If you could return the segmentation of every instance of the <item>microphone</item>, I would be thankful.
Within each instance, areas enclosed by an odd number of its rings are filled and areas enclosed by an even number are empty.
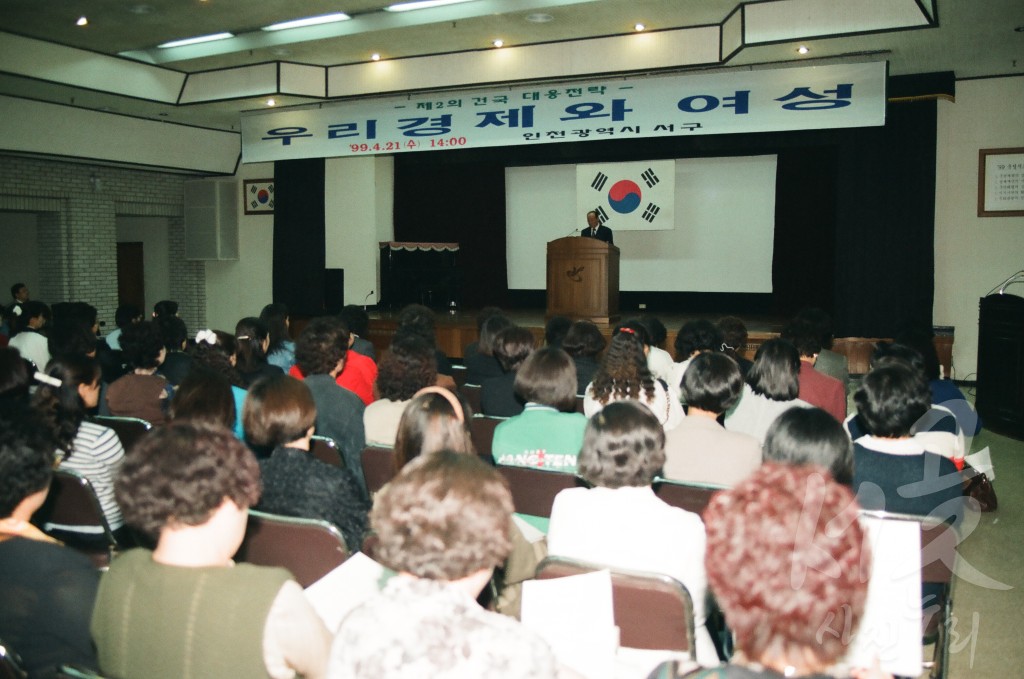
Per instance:
[[[367,301],[370,296],[374,294],[374,290],[372,290],[364,297],[363,306],[364,311],[366,311],[367,305]]]
[[[581,232],[579,228],[576,228],[565,237],[570,237],[575,235],[579,235]]]
[[[998,291],[998,294],[1003,295],[1006,287],[1024,280],[1024,269],[1013,274],[997,285],[986,294],[990,295]]]

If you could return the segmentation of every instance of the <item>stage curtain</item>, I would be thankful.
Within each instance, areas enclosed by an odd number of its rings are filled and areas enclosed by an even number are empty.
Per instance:
[[[312,316],[324,313],[325,268],[325,210],[324,195],[325,161],[321,158],[280,161],[274,162],[275,204],[273,238],[273,301],[287,304],[292,314]]]

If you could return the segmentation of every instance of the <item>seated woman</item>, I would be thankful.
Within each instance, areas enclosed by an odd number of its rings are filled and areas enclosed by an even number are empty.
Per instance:
[[[680,328],[674,342],[674,346],[676,362],[673,367],[672,377],[669,381],[670,389],[677,395],[684,374],[693,358],[704,352],[718,352],[722,350],[723,340],[723,335],[716,325],[705,319],[696,319],[684,323]]]
[[[227,379],[230,384],[235,405],[236,419],[232,429],[239,440],[244,440],[244,429],[242,423],[242,412],[247,393],[240,375],[235,367],[236,340],[233,335],[219,330],[204,329],[197,332],[192,350],[192,361],[190,371],[202,371],[211,372]]]
[[[586,389],[584,401],[584,412],[590,418],[611,402],[629,399],[638,401],[648,408],[667,431],[677,426],[684,416],[683,410],[678,398],[672,396],[667,385],[653,377],[647,365],[646,357],[648,340],[644,329],[639,323],[631,322],[618,326],[614,331],[610,345],[592,382]]]
[[[859,415],[871,433],[854,440],[853,487],[862,508],[921,515],[934,515],[943,520],[962,516],[963,506],[961,478],[953,461],[942,455],[927,451],[923,444],[912,436],[912,427],[928,411],[930,404],[930,390],[922,374],[902,362],[892,361],[870,370],[853,396]]]
[[[166,420],[169,401],[173,394],[173,388],[166,378],[156,373],[167,355],[163,340],[155,324],[150,321],[132,325],[124,329],[121,338],[122,352],[129,369],[128,373],[111,384],[106,391],[107,406],[111,415],[140,418],[154,425],[163,424]]]
[[[851,485],[853,472],[853,458],[851,442],[842,427],[830,414],[818,408],[793,408],[780,415],[768,430],[763,448],[763,461],[802,466],[815,465],[827,471],[837,483],[847,486]]]
[[[130,451],[117,482],[117,496],[131,525],[157,539],[155,550],[134,549],[117,556],[101,579],[91,626],[102,674],[126,679],[162,677],[253,677],[292,678],[298,673],[307,678],[324,678],[331,637],[294,580],[285,569],[257,566],[231,561],[245,535],[248,507],[259,498],[259,468],[254,457],[228,430],[198,423],[176,422],[150,432]]]
[[[274,449],[269,458],[260,462],[263,490],[257,509],[278,514],[325,520],[337,526],[344,536],[350,552],[359,551],[366,527],[366,518],[369,506],[358,483],[348,470],[327,464],[315,458],[309,451],[317,413],[313,398],[305,383],[289,376],[278,375],[258,381],[250,390],[245,404],[243,418],[247,440],[256,445]]]
[[[473,413],[458,394],[442,387],[428,386],[417,392],[407,405],[400,420],[394,448],[397,472],[416,457],[443,449],[466,454],[476,455],[468,425]]]
[[[858,521],[858,508],[848,488],[822,478],[815,467],[767,464],[733,489],[716,494],[704,514],[707,531],[707,576],[734,636],[736,651],[729,665],[681,674],[673,663],[665,666],[650,678],[686,677],[690,679],[780,679],[784,677],[825,679],[832,674],[827,671],[844,656],[864,612],[869,576],[868,537]],[[853,674],[860,679],[887,677],[876,670],[857,669]]]
[[[554,501],[547,540],[549,554],[578,559],[615,568],[652,572],[671,576],[684,584],[692,597],[696,635],[696,659],[703,664],[715,664],[719,659],[705,625],[705,606],[706,578],[704,570],[705,533],[701,518],[696,514],[669,505],[656,496],[651,483],[665,462],[665,432],[655,416],[636,401],[627,400],[611,403],[589,421],[580,453],[578,472],[593,488],[571,488],[559,492]]]
[[[8,346],[19,350],[23,358],[32,362],[39,371],[44,371],[51,357],[49,352],[46,326],[49,322],[51,317],[51,309],[41,301],[31,300],[24,303],[21,307],[21,315],[15,315],[14,326],[14,332],[9,341]]]
[[[492,453],[496,464],[535,467],[575,473],[578,453],[582,444],[587,417],[575,411],[576,397],[575,367],[569,355],[559,348],[545,347],[532,353],[515,374],[515,394],[526,403],[524,412],[498,424],[495,430],[492,445]]]
[[[184,420],[199,421],[228,428],[233,428],[237,416],[231,385],[224,376],[210,371],[198,370],[189,373],[177,388],[171,402],[169,414],[171,420]]]
[[[593,323],[589,321],[575,321],[571,326],[563,342],[562,348],[573,358],[577,375],[577,395],[582,396],[599,368],[599,357],[606,347],[607,343],[599,328]]]
[[[517,326],[511,326],[499,332],[494,341],[493,352],[499,363],[503,372],[500,376],[484,379],[481,385],[481,411],[488,416],[509,417],[523,413],[524,404],[516,396],[514,386],[517,371],[535,347],[535,338],[528,329]]]
[[[401,676],[452,679],[466,677],[540,678],[557,676],[556,660],[544,641],[509,617],[487,611],[474,600],[490,579],[493,570],[510,552],[508,529],[512,508],[511,498],[502,476],[474,456],[442,450],[412,461],[376,498],[370,522],[379,539],[375,557],[399,574],[388,581],[380,595],[371,599],[345,617],[332,647],[328,676],[372,679]]]
[[[247,389],[260,378],[283,374],[280,367],[267,363],[267,352],[269,345],[269,333],[265,324],[256,317],[247,317],[242,319],[236,324],[235,333],[236,344],[235,355],[236,359],[235,366],[242,380],[243,386]]]
[[[456,385],[453,376],[453,371],[451,361],[447,355],[437,347],[436,332],[436,318],[433,311],[424,305],[416,304],[410,304],[403,308],[399,313],[395,336],[401,336],[409,334],[418,335],[428,342],[434,349],[438,376],[436,385],[454,389]]]
[[[743,433],[727,431],[718,421],[718,417],[727,411],[739,400],[743,384],[738,365],[725,353],[703,352],[693,358],[682,380],[681,393],[688,406],[687,414],[678,426],[666,433],[664,477],[673,480],[733,486],[761,465],[761,446],[757,440]]]
[[[154,323],[158,329],[167,352],[164,360],[157,372],[165,377],[172,385],[176,386],[184,380],[191,368],[192,356],[186,352],[188,337],[188,332],[185,322],[179,317],[175,315],[163,315],[154,319]]]
[[[0,615],[0,637],[18,652],[30,677],[53,677],[60,664],[73,663],[94,669],[97,665],[88,627],[100,575],[91,561],[81,553],[61,546],[30,523],[31,516],[42,506],[49,491],[54,463],[54,447],[46,427],[24,403],[6,401],[0,404],[0,599],[3,603]]]
[[[727,430],[748,434],[763,443],[768,429],[772,423],[780,414],[793,407],[811,407],[807,402],[798,399],[800,362],[799,353],[792,343],[781,338],[765,341],[758,350],[753,365],[748,373],[739,402],[731,411],[727,412],[724,425]]]
[[[53,361],[33,396],[33,406],[47,424],[56,443],[59,468],[78,472],[91,482],[110,528],[122,537],[124,522],[121,510],[115,499],[114,482],[125,456],[124,448],[113,430],[86,420],[86,412],[97,406],[100,389],[100,367],[94,359],[83,356],[69,356]]]
[[[721,352],[727,355],[737,362],[742,376],[745,378],[753,363],[742,354],[747,343],[748,337],[748,331],[743,320],[735,316],[726,316],[719,319],[716,325],[722,336]]]
[[[267,352],[267,359],[270,364],[280,367],[284,372],[288,372],[295,363],[295,343],[291,340],[290,331],[290,320],[287,306],[282,303],[273,303],[265,306],[261,311],[260,318],[267,326],[270,341]]]
[[[479,328],[479,341],[475,344],[473,352],[468,346],[463,361],[466,368],[465,383],[481,385],[484,380],[501,376],[503,372],[500,364],[494,354],[494,345],[497,334],[506,328],[513,326],[513,322],[498,311],[485,318]]]
[[[366,441],[367,445],[393,446],[402,414],[410,399],[420,390],[436,383],[436,363],[431,345],[418,336],[408,335],[394,339],[388,352],[380,361],[375,388],[377,400],[367,406],[363,414]]]

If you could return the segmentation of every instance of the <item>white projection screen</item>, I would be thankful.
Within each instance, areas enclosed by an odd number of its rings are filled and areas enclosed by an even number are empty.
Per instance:
[[[775,211],[776,155],[676,159],[675,224],[672,230],[615,232],[615,243],[620,249],[620,291],[771,293]],[[585,215],[575,215],[576,164],[506,168],[506,242],[509,289],[544,290],[546,285],[546,242],[573,234],[574,230],[585,226]]]

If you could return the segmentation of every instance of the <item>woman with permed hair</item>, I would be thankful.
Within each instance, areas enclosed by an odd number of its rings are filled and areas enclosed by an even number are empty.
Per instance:
[[[777,338],[766,341],[759,347],[752,367],[747,375],[739,402],[733,409],[726,413],[725,428],[732,431],[748,434],[763,444],[769,427],[780,414],[793,407],[811,407],[809,403],[798,398],[799,388],[800,356],[794,345],[786,340]]]
[[[382,592],[345,617],[332,648],[328,674],[332,677],[366,678],[389,677],[487,677],[552,679],[557,676],[556,660],[546,642],[511,618],[485,610],[475,600],[511,549],[508,531],[513,502],[503,477],[474,456],[441,450],[415,460],[378,494],[371,515],[371,525],[379,538],[376,558],[399,574],[389,579]]]
[[[32,405],[46,423],[56,443],[59,468],[74,471],[86,477],[94,488],[102,510],[111,528],[121,537],[124,520],[114,494],[114,481],[125,457],[124,448],[113,430],[86,420],[86,412],[97,406],[100,390],[100,368],[95,359],[83,356],[68,356],[53,360],[32,397]]]
[[[704,527],[698,515],[669,505],[656,496],[651,484],[665,462],[665,433],[657,419],[647,408],[632,400],[612,402],[588,422],[578,460],[578,474],[595,487],[591,488],[571,488],[559,492],[554,501],[547,538],[549,555],[567,557],[613,568],[661,573],[679,580],[689,591],[694,607],[696,658],[701,664],[717,664],[718,657],[705,625]]]
[[[673,397],[667,385],[653,376],[648,367],[646,358],[648,342],[645,329],[637,322],[631,321],[618,326],[614,331],[608,349],[592,382],[586,389],[584,399],[584,413],[590,418],[612,402],[628,399],[638,401],[652,411],[666,431],[675,428],[685,415],[678,398]]]
[[[310,443],[317,415],[316,406],[308,387],[300,380],[281,374],[257,381],[251,388],[245,403],[243,415],[247,441],[260,447],[273,449],[270,457],[260,462],[263,492],[257,508],[271,513],[325,520],[337,526],[344,536],[350,552],[358,551],[361,547],[369,506],[358,483],[349,470],[326,464],[310,454]]]
[[[113,382],[106,390],[106,402],[111,415],[140,418],[154,425],[160,425],[166,421],[168,405],[174,389],[166,378],[156,372],[167,354],[162,338],[155,324],[149,321],[131,325],[123,330],[121,338],[122,351],[129,370],[127,374]]]
[[[793,466],[768,463],[734,488],[715,495],[704,513],[707,536],[706,567],[711,587],[734,635],[736,651],[729,665],[679,674],[677,665],[671,662],[649,676],[666,679],[682,676],[691,679],[741,679],[822,678],[832,676],[829,671],[849,650],[848,639],[855,634],[864,612],[870,573],[869,539],[858,520],[858,507],[850,491],[813,466]],[[856,669],[852,674],[861,679],[886,676],[875,670]]]
[[[409,400],[420,390],[435,383],[437,374],[433,351],[429,343],[414,334],[395,338],[389,350],[380,361],[375,387],[377,399],[365,408],[363,418],[367,445],[394,446],[400,420]]]
[[[128,454],[115,490],[129,523],[156,540],[155,550],[133,549],[115,558],[101,580],[91,626],[102,674],[130,679],[149,677],[293,677],[297,674],[312,679],[324,677],[331,636],[287,570],[231,561],[245,536],[248,509],[260,496],[260,472],[254,456],[226,429],[197,423],[176,422],[149,432]]]
[[[232,430],[239,440],[244,440],[244,430],[242,422],[242,414],[246,393],[242,378],[235,367],[237,343],[233,335],[219,330],[203,329],[196,333],[194,344],[191,348],[192,356],[191,371],[207,371],[221,376],[230,383],[235,406],[235,420]]]

